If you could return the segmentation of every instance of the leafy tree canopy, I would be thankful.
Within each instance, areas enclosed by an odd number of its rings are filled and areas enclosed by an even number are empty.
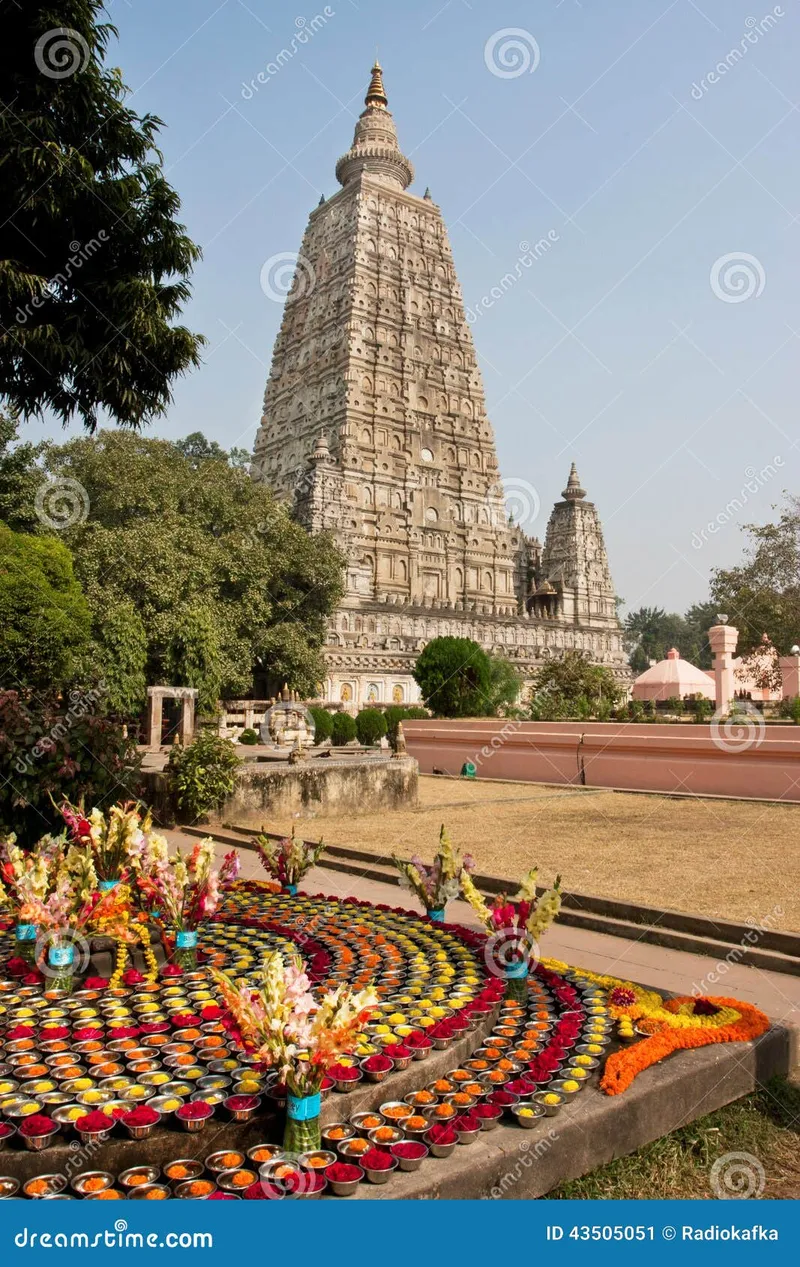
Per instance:
[[[106,51],[116,28],[102,21],[103,0],[63,0],[58,6],[43,0],[0,0],[3,38],[0,42],[0,150],[3,176],[0,193],[0,393],[25,417],[49,410],[66,423],[77,417],[93,432],[103,411],[115,422],[135,428],[166,410],[174,378],[198,363],[202,338],[174,323],[189,295],[188,278],[200,252],[177,219],[180,199],[165,178],[156,141],[162,122],[150,113],[140,117],[125,104],[128,91],[118,70],[105,66]]]
[[[748,539],[744,560],[734,568],[716,570],[712,576],[711,591],[718,612],[727,614],[730,623],[740,630],[738,653],[743,653],[759,646],[763,634],[767,633],[781,655],[787,654],[800,640],[800,498],[789,496],[777,522],[761,526],[749,524],[745,529]]]
[[[14,413],[0,410],[0,520],[16,531],[32,532],[38,528],[40,522],[35,511],[35,493],[42,480],[42,475],[36,463],[44,446],[18,442],[18,419]]]
[[[40,537],[14,532],[0,523],[0,645],[2,649],[4,687],[29,687],[39,690],[49,690],[53,683],[68,684],[75,679],[79,663],[89,648],[91,623],[90,611],[73,571],[72,555],[64,543],[52,537]]]
[[[85,514],[63,528],[62,537],[74,551],[76,571],[92,613],[97,668],[106,681],[112,706],[126,714],[144,705],[146,684],[165,683],[198,687],[201,708],[212,708],[220,696],[239,696],[250,691],[254,665],[274,680],[310,694],[325,675],[320,653],[327,617],[341,594],[343,559],[327,535],[309,536],[264,486],[253,482],[243,467],[231,466],[225,454],[204,459],[185,456],[175,444],[126,432],[104,432],[47,448],[45,463],[54,489],[69,480],[81,487]]]
[[[431,640],[422,651],[415,664],[413,675],[420,688],[426,706],[441,716],[448,717],[482,716],[492,709],[492,671],[490,657],[477,643],[469,639],[453,637],[439,637]]]
[[[543,697],[552,702],[558,715],[574,712],[579,715],[586,711],[596,711],[598,707],[613,704],[619,699],[622,693],[611,670],[591,663],[584,653],[576,650],[567,650],[561,658],[551,658],[543,665],[534,678],[532,696],[532,711],[535,717],[539,716],[538,701]]]
[[[491,655],[490,660],[490,683],[487,710],[490,714],[503,713],[516,704],[519,697],[522,684],[521,676],[513,664],[501,655]]]
[[[624,622],[624,637],[626,646],[630,653],[629,664],[636,674],[646,671],[651,660],[659,661],[665,658],[671,646],[677,647],[683,658],[702,668],[711,668],[711,654],[706,631],[716,622],[716,605],[711,603],[693,605],[684,616],[677,613],[667,613],[664,609],[644,607],[628,614]]]

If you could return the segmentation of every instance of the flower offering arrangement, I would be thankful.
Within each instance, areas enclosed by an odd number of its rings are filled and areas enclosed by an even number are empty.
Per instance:
[[[224,972],[212,972],[230,1016],[231,1032],[252,1059],[277,1072],[288,1090],[285,1150],[298,1151],[320,1147],[319,1113],[321,1085],[326,1075],[342,1058],[355,1050],[358,1034],[378,1002],[378,996],[370,986],[355,993],[343,984],[325,993],[319,1003],[312,994],[309,980],[299,959],[287,961],[277,952],[265,960],[258,991],[246,984],[239,987]]]
[[[228,851],[219,869],[213,867],[215,845],[212,838],[204,838],[186,856],[179,852],[172,857],[145,855],[144,865],[138,877],[138,887],[145,900],[158,910],[164,930],[164,940],[175,962],[184,967],[195,968],[199,927],[218,910],[222,891],[232,884],[238,875],[241,860],[235,850]]]
[[[463,886],[464,896],[478,915],[490,935],[487,941],[487,956],[491,956],[497,972],[505,975],[509,983],[509,993],[524,998],[531,959],[538,958],[538,942],[557,918],[561,905],[561,877],[557,876],[552,888],[537,897],[538,868],[533,868],[523,879],[515,896],[510,899],[503,894],[497,896],[489,906],[468,875]]]
[[[291,837],[273,839],[261,833],[253,842],[257,849],[262,864],[269,875],[278,882],[283,890],[289,893],[296,893],[298,884],[308,872],[316,865],[326,846],[322,839],[318,842],[308,842],[297,838],[293,828]]]
[[[458,898],[464,888],[464,877],[474,870],[475,862],[471,855],[460,856],[459,852],[453,845],[443,823],[440,830],[439,849],[432,864],[426,865],[418,855],[414,855],[410,861],[403,860],[393,855],[393,861],[400,874],[400,885],[416,894],[429,917],[439,921],[443,920],[447,902]]]

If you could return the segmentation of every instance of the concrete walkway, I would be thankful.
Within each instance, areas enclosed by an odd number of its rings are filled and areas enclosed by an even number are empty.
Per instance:
[[[675,993],[703,993],[741,998],[758,1006],[775,1021],[800,1030],[800,977],[771,972],[733,962],[723,962],[697,955],[558,924],[548,932],[542,948],[544,954],[597,972],[621,977]],[[321,892],[336,898],[354,897],[371,902],[422,910],[415,897],[399,887],[318,866],[309,873],[302,885],[304,892]],[[262,879],[265,874],[256,854],[251,849],[241,849],[242,879]],[[448,916],[452,921],[479,928],[474,912],[466,903],[460,901],[448,904]],[[193,847],[198,839],[177,831],[166,832],[172,843],[184,849]],[[218,853],[221,858],[227,847],[219,845]]]

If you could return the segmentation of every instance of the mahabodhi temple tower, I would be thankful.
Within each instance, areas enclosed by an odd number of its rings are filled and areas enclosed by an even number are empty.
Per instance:
[[[411,674],[416,657],[427,642],[440,634],[466,637],[513,660],[528,679],[546,659],[574,647],[627,678],[613,588],[599,519],[573,468],[550,517],[543,546],[514,524],[508,514],[476,356],[441,212],[429,195],[410,194],[413,166],[401,151],[377,62],[351,147],[336,163],[340,191],[311,212],[275,347],[253,459],[252,476],[269,484],[311,531],[331,530],[347,556],[346,593],[331,621],[326,649],[326,698],[356,709],[366,703],[416,702],[420,694]]]

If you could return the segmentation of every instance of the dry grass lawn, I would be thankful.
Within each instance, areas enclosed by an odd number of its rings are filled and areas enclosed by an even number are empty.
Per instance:
[[[542,880],[549,880],[559,871],[568,890],[730,919],[768,921],[771,928],[800,931],[800,805],[777,805],[545,787],[540,785],[456,780],[422,776],[418,809],[345,818],[302,819],[302,835],[385,853],[433,855],[442,822],[462,849],[475,854],[480,872],[515,878],[536,863]],[[291,820],[266,820],[267,829],[289,832]]]

